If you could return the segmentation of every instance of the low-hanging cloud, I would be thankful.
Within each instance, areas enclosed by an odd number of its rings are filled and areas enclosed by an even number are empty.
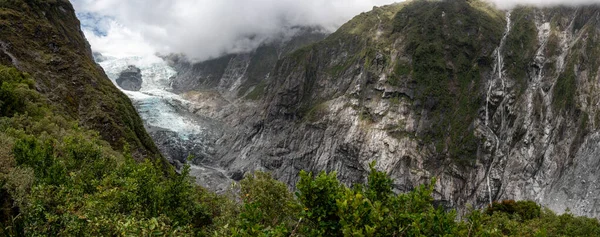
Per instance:
[[[247,52],[253,50],[262,43],[271,39],[293,34],[296,26],[319,26],[331,32],[359,13],[370,10],[374,6],[389,4],[403,0],[72,0],[84,27],[84,31],[94,50],[101,53],[113,56],[138,56],[175,53],[182,53],[196,60],[203,60],[231,53]],[[487,0],[502,8],[507,9],[516,5],[529,4],[544,6],[563,4],[573,5],[577,4],[596,3],[600,0]]]
[[[296,26],[319,26],[328,31],[332,31],[359,13],[370,10],[373,6],[393,3],[396,0],[72,0],[82,22],[99,25],[98,27],[84,27],[84,31],[94,50],[101,53],[119,56],[157,53],[183,53],[194,59],[201,60],[232,53],[246,52],[254,49],[267,40],[292,34]]]

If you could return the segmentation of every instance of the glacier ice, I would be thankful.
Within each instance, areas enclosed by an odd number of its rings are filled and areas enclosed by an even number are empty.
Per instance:
[[[98,63],[104,68],[107,75],[117,87],[116,80],[121,72],[130,65],[140,68],[143,80],[142,87],[139,92],[122,90],[132,101],[136,106],[140,115],[147,125],[175,132],[185,140],[189,139],[190,135],[199,134],[205,130],[196,124],[193,120],[183,115],[178,109],[178,105],[185,105],[190,103],[178,95],[170,92],[172,78],[177,74],[175,70],[169,66],[166,62],[159,58],[147,58],[134,56],[120,58],[112,57],[108,57],[103,61]]]

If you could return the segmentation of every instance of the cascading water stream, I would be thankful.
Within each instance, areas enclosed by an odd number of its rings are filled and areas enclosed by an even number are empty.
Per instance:
[[[496,65],[494,68],[498,76],[497,80],[500,80],[502,85],[502,91],[506,91],[506,84],[503,76],[503,72],[504,66],[502,53],[507,37],[510,32],[511,28],[511,13],[509,10],[506,14],[506,28],[498,48],[496,50]],[[494,83],[497,79],[492,79],[489,84],[489,85],[486,97],[485,116],[485,125],[493,136],[495,141],[495,147],[493,151],[495,153],[498,149],[500,141],[498,137],[490,126],[490,117],[489,110],[492,91]],[[491,206],[492,203],[492,194],[490,181],[489,177],[493,164],[495,154],[492,154],[492,161],[491,161],[487,171],[486,178],[488,190],[489,202]]]

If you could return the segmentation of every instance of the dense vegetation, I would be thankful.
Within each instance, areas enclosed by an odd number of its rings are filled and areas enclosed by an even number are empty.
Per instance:
[[[466,164],[473,161],[479,140],[473,135],[472,121],[477,117],[477,109],[482,103],[480,94],[483,73],[491,70],[494,59],[490,56],[500,41],[505,23],[502,14],[479,1],[447,1],[434,4],[427,1],[417,1],[401,9],[394,18],[394,31],[406,37],[406,52],[412,60],[410,64],[402,61],[397,63],[392,78],[410,78],[417,83],[417,99],[423,107],[432,112],[428,119],[432,121],[432,127],[425,133],[420,135],[425,141],[436,145],[436,153],[446,155],[453,160]]]
[[[558,216],[532,202],[504,202],[495,204],[483,212],[476,210],[467,215],[463,221],[456,221],[456,214],[434,207],[432,203],[433,185],[423,185],[409,193],[397,195],[392,192],[392,181],[383,173],[372,168],[367,183],[349,188],[338,182],[335,173],[321,173],[317,175],[301,171],[295,194],[290,192],[287,186],[271,178],[270,174],[258,172],[248,176],[227,195],[218,196],[193,185],[188,175],[188,167],[178,174],[158,161],[135,162],[128,152],[116,152],[94,132],[78,126],[75,122],[54,113],[52,108],[34,88],[30,76],[15,69],[1,66],[0,71],[0,206],[0,233],[4,235],[51,236],[113,235],[126,236],[172,235],[183,236],[396,236],[600,236],[600,226],[597,220],[565,214]]]

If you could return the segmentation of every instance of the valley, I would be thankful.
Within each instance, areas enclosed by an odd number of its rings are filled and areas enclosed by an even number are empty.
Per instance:
[[[297,183],[298,171],[337,171],[341,181],[347,184],[364,182],[368,164],[373,161],[393,178],[396,192],[406,192],[432,177],[438,177],[434,197],[448,208],[470,206],[483,207],[493,201],[506,199],[535,200],[559,212],[568,209],[579,215],[597,216],[599,207],[589,201],[589,195],[595,195],[595,174],[580,178],[578,169],[593,166],[596,148],[590,147],[594,138],[596,109],[588,104],[594,100],[594,82],[599,66],[581,56],[597,49],[596,7],[585,9],[568,7],[540,9],[522,7],[509,11],[501,11],[476,3],[451,2],[398,4],[376,8],[355,18],[330,35],[317,37],[309,30],[298,34],[294,52],[285,42],[262,46],[249,54],[230,55],[197,63],[189,62],[181,57],[163,57],[174,74],[161,75],[167,96],[161,95],[160,104],[148,106],[131,92],[126,92],[135,103],[153,138],[171,162],[184,163],[188,153],[195,157],[193,164],[204,165],[205,177],[215,175],[219,178],[207,180],[204,185],[240,180],[245,173],[259,170],[272,172],[276,178],[291,186]],[[576,81],[589,81],[576,87],[560,84],[575,75]],[[148,107],[165,108],[154,116]],[[577,179],[577,185],[565,185],[565,180]],[[418,28],[423,22],[429,22],[428,31]],[[120,70],[108,69],[109,78]],[[305,39],[313,44],[301,48]],[[572,91],[559,91],[566,86]]]

